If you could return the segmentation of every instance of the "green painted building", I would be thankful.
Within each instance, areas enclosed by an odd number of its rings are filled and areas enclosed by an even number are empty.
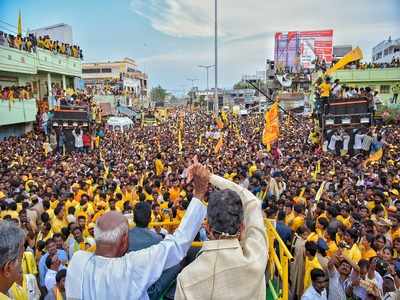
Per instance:
[[[64,89],[71,88],[76,88],[78,80],[80,79],[82,72],[82,64],[80,59],[67,56],[51,52],[47,50],[37,48],[35,52],[29,52],[3,46],[0,46],[0,87],[3,88],[7,86],[23,86],[30,85],[33,92],[33,99],[27,100],[15,100],[11,103],[6,100],[0,100],[0,139],[12,135],[20,135],[32,129],[32,124],[36,119],[37,109],[36,100],[42,100],[51,99],[52,86],[57,86]],[[51,101],[49,101],[50,108],[52,106]]]
[[[374,90],[378,91],[382,100],[387,103],[391,100],[393,96],[392,87],[397,84],[400,84],[400,67],[396,68],[381,68],[371,69],[339,70],[333,75],[333,79],[340,79],[341,83],[353,87],[365,87],[369,86]]]

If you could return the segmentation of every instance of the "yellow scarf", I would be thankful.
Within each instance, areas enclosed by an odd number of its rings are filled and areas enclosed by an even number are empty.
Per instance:
[[[29,299],[28,296],[26,284],[26,280],[25,276],[23,276],[22,287],[16,283],[14,283],[10,289],[10,293],[12,297],[12,299],[19,300],[27,300]]]

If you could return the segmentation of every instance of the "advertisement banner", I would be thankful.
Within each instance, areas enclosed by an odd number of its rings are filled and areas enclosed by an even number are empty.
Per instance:
[[[311,69],[315,67],[314,63],[317,58],[321,61],[325,61],[328,65],[332,62],[333,50],[333,30],[322,30],[318,31],[291,31],[286,33],[278,32],[275,35],[275,61],[278,70],[281,69],[291,72],[299,72],[302,68],[307,69]]]

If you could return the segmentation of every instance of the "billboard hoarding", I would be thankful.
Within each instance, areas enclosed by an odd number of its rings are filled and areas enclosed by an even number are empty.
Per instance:
[[[292,71],[298,71],[302,68],[310,69],[315,67],[314,62],[318,57],[320,61],[324,61],[329,64],[332,62],[333,46],[333,30],[308,31],[301,31],[279,32],[275,33],[275,62],[278,68],[287,68]]]

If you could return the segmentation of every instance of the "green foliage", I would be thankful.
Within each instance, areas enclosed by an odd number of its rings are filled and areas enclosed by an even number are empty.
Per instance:
[[[150,94],[151,100],[154,102],[164,101],[167,95],[167,91],[164,89],[159,85],[157,86],[152,88]]]

